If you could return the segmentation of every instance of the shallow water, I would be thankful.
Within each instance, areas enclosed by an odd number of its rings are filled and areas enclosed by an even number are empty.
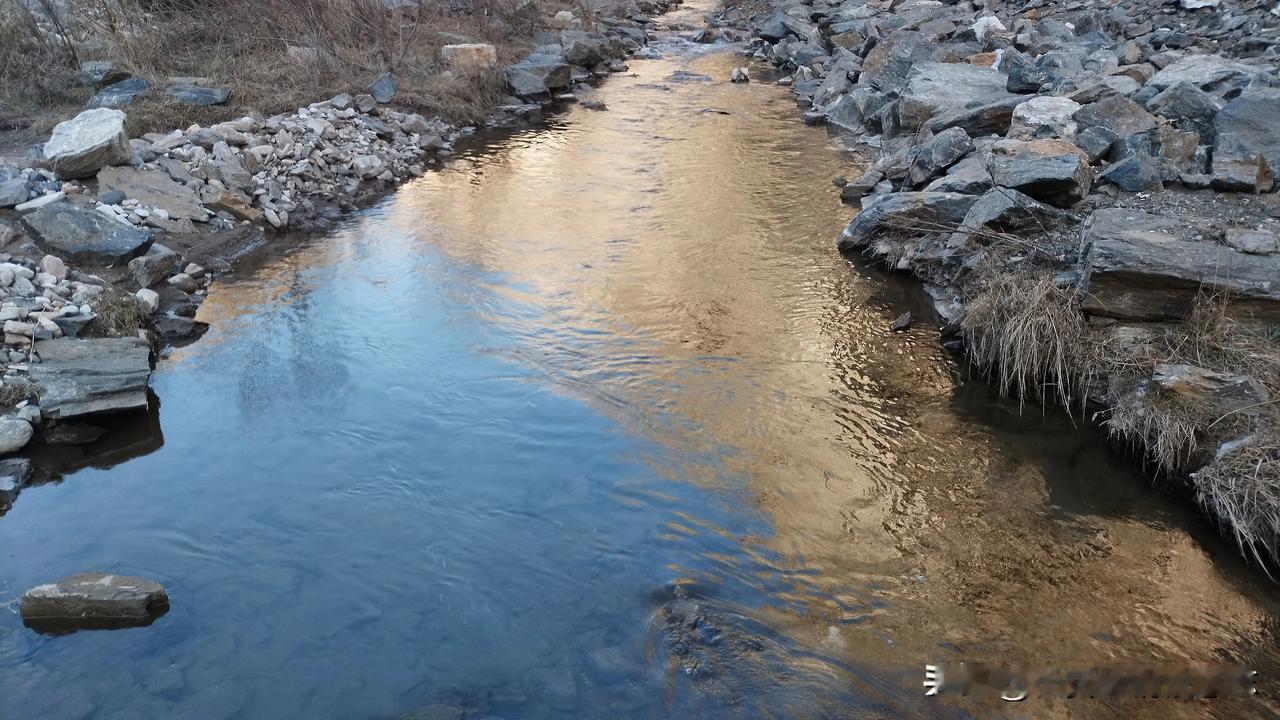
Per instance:
[[[420,178],[327,236],[269,253],[215,285],[200,317],[213,325],[206,338],[163,359],[153,379],[163,440],[141,420],[119,456],[26,491],[0,523],[0,603],[63,574],[92,570],[151,575],[169,587],[173,609],[149,628],[44,637],[0,612],[0,717],[80,718],[835,717],[1274,717],[1276,591],[1188,508],[1152,492],[1091,430],[1002,401],[941,352],[928,322],[894,335],[887,324],[906,309],[927,315],[914,285],[838,257],[831,243],[848,218],[828,180],[857,171],[834,138],[799,123],[789,93],[767,82],[729,85],[733,51],[666,38],[661,59],[638,60],[595,92],[609,112],[575,108],[545,127],[473,142],[450,168]],[[1010,706],[922,698],[923,663],[963,660],[1089,666],[1231,660],[1263,669],[1263,694],[1251,701],[1113,703],[1033,700]]]

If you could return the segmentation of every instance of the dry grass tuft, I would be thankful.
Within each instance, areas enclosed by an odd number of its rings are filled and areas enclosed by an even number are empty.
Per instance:
[[[972,361],[996,375],[1001,395],[1016,394],[1021,405],[1029,394],[1035,397],[1056,397],[1064,407],[1070,407],[1075,399],[1085,402],[1084,388],[1092,381],[1094,369],[1092,350],[1093,342],[1073,289],[1057,287],[1052,276],[1025,272],[993,275],[984,290],[970,300],[962,326]]]
[[[1192,474],[1198,501],[1232,531],[1241,549],[1263,565],[1265,559],[1280,559],[1280,447],[1280,436],[1274,423],[1264,437],[1255,436],[1241,447]]]
[[[93,306],[97,316],[85,330],[91,330],[93,335],[101,337],[120,337],[134,335],[146,322],[147,314],[139,300],[133,295],[113,287],[108,286],[106,290],[93,301]]]

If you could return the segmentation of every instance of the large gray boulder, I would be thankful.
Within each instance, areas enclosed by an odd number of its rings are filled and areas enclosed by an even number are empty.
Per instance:
[[[867,246],[880,235],[892,233],[913,237],[925,234],[946,234],[957,228],[978,198],[974,196],[943,192],[903,192],[882,195],[867,203],[862,210],[850,223],[837,241],[837,248],[845,251]]]
[[[152,241],[150,233],[108,218],[101,213],[75,206],[65,201],[58,201],[45,206],[23,218],[23,222],[40,248],[46,252],[73,261],[104,265],[122,264],[146,251]]]
[[[126,116],[119,110],[100,108],[85,111],[70,120],[58,124],[54,129],[50,138],[44,145],[44,157],[49,167],[61,178],[80,178],[93,176],[104,166],[128,163],[130,150],[124,128]]]
[[[536,50],[523,60],[504,69],[504,78],[516,96],[536,96],[567,88],[572,84],[572,67],[560,57],[558,45]]]
[[[1266,159],[1273,172],[1280,170],[1280,88],[1259,88],[1249,88],[1225,105],[1212,121],[1215,133],[1215,153],[1237,157],[1260,156]]]
[[[1158,124],[1158,120],[1141,106],[1126,97],[1115,95],[1084,106],[1074,113],[1073,117],[1080,129],[1095,127],[1101,127],[1120,139],[1152,129]]]
[[[896,31],[879,41],[871,51],[866,55],[858,81],[859,85],[868,86],[881,92],[893,94],[901,92],[908,82],[908,78],[915,65],[929,60],[932,56],[934,47],[921,33],[912,31]]]
[[[31,380],[41,386],[41,409],[45,419],[60,420],[107,412],[145,410],[149,404],[147,393],[152,364],[150,344],[136,337],[86,339],[76,338],[62,338],[37,342],[35,350],[42,362],[31,365],[30,374]]]
[[[1093,176],[1086,155],[1072,143],[1054,138],[1023,142],[1006,140],[996,144],[990,166],[993,182],[997,186],[1015,189],[1037,200],[1059,207],[1067,207],[1083,199],[1091,188]]]
[[[50,584],[37,586],[27,591],[19,600],[19,608],[25,623],[36,629],[53,631],[111,627],[126,627],[148,624],[167,611],[169,600],[165,589],[157,582],[144,578],[101,573],[85,573],[67,577]]]
[[[1187,239],[1196,230],[1179,217],[1154,215],[1126,208],[1108,208],[1096,210],[1083,224],[1080,246],[1082,307],[1092,314],[1135,320],[1182,320],[1190,316],[1198,296],[1204,291],[1228,293],[1231,298],[1227,308],[1232,317],[1269,323],[1280,321],[1280,256],[1249,255],[1224,246]]]
[[[1203,140],[1210,140],[1213,135],[1213,126],[1215,118],[1224,105],[1223,101],[1187,82],[1180,82],[1167,88],[1146,102],[1146,108],[1157,115],[1176,121],[1181,128],[1198,132]]]
[[[908,75],[906,86],[902,93],[898,110],[901,130],[912,131],[923,126],[926,122],[945,111],[953,112],[957,109],[972,109],[1008,99],[1013,95],[1006,90],[1007,76],[997,69],[961,63],[924,62],[915,64]]]

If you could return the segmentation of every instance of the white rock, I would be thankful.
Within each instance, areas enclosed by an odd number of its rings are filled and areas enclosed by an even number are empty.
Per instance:
[[[1007,29],[999,19],[993,16],[987,16],[979,18],[971,27],[971,28],[979,42],[984,42],[991,33],[995,32],[1005,32]]]
[[[144,288],[137,291],[135,295],[142,303],[148,313],[152,313],[156,311],[159,305],[160,299],[159,294],[155,291],[148,288]]]
[[[103,166],[127,163],[131,155],[127,137],[124,130],[125,114],[118,110],[106,108],[95,108],[81,113],[72,119],[58,124],[44,147],[44,155],[49,166],[59,178],[77,178],[94,176]]]
[[[1033,98],[1021,103],[1015,107],[1007,138],[1029,140],[1043,138],[1058,138],[1069,140],[1075,137],[1078,127],[1072,117],[1082,106],[1066,97],[1045,96]]]
[[[67,278],[67,269],[64,262],[59,257],[51,255],[45,255],[41,261],[41,268],[47,273],[60,280]]]
[[[65,198],[65,192],[59,190],[28,201],[17,205],[14,209],[20,213],[32,212],[40,208]]]

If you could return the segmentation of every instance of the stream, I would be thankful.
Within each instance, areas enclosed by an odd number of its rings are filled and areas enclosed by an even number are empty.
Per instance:
[[[478,135],[445,169],[426,174],[324,236],[269,248],[214,284],[200,315],[212,330],[161,360],[151,382],[161,407],[116,455],[64,459],[62,480],[27,489],[0,522],[0,604],[64,575],[95,571],[151,576],[168,587],[173,609],[150,627],[52,636],[29,631],[15,612],[0,612],[0,719],[533,718],[1276,717],[1276,586],[1188,505],[1156,492],[1085,420],[1002,399],[967,365],[943,352],[918,285],[836,254],[832,242],[854,211],[840,204],[830,178],[858,173],[839,138],[800,123],[790,93],[763,77],[741,86],[725,80],[742,59],[732,46],[697,45],[670,31],[653,44],[663,57],[638,60],[592,92],[608,111],[574,107],[535,129]],[[1255,699],[1192,702],[1029,699],[1019,704],[923,697],[923,664],[968,661],[1072,667],[1237,662],[1261,671]],[[696,4],[663,20],[690,28],[707,8]],[[891,333],[889,322],[908,309],[919,319],[908,332]]]

